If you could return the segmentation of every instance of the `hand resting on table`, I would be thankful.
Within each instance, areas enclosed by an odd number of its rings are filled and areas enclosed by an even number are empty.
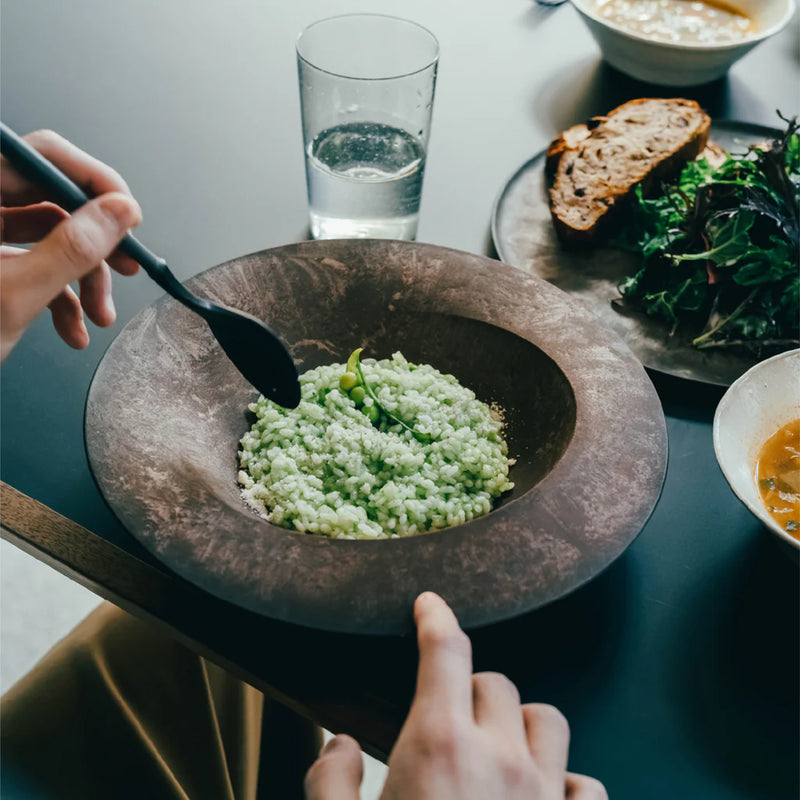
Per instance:
[[[460,629],[452,611],[439,596],[427,592],[417,599],[415,607],[420,657],[416,692],[411,709],[388,761],[389,771],[380,800],[597,800],[608,798],[600,781],[566,772],[570,728],[561,713],[552,706],[537,704],[521,705],[518,691],[506,677],[497,673],[472,673],[470,640]],[[307,800],[358,800],[363,767],[360,749],[354,739],[341,734],[330,740],[306,777]]]

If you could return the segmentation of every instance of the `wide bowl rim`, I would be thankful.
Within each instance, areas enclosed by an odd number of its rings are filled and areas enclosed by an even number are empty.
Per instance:
[[[321,540],[282,530],[277,537],[268,523],[242,509],[225,508],[227,497],[207,495],[212,504],[177,505],[173,493],[161,498],[156,515],[147,515],[150,489],[164,477],[148,475],[150,465],[170,467],[158,453],[120,465],[114,454],[139,441],[165,451],[158,431],[143,425],[138,411],[150,398],[139,396],[149,362],[146,346],[172,353],[168,321],[201,350],[214,341],[202,323],[165,296],[132,318],[103,357],[87,397],[85,424],[89,465],[104,499],[131,534],[172,571],[227,601],[284,622],[343,632],[385,634],[406,632],[411,628],[410,603],[419,591],[442,589],[465,627],[473,628],[514,617],[564,597],[604,571],[634,542],[655,508],[665,481],[668,443],[661,401],[644,369],[622,341],[573,298],[545,282],[488,257],[426,243],[377,240],[328,240],[296,242],[232,259],[190,279],[189,287],[213,297],[230,281],[235,292],[245,287],[252,296],[256,274],[267,288],[286,278],[285,290],[296,296],[304,284],[296,275],[304,273],[327,298],[336,274],[357,287],[367,273],[381,304],[399,288],[409,311],[444,313],[455,307],[463,317],[491,323],[493,308],[504,329],[525,338],[552,359],[570,382],[578,407],[574,437],[552,471],[518,499],[466,524],[423,536],[388,540],[378,548],[356,541]],[[136,385],[138,407],[132,407],[124,383]],[[264,306],[275,309],[285,298],[278,292]],[[159,342],[147,344],[148,325],[159,333]],[[377,264],[386,273],[382,283],[371,276]],[[591,442],[592,460],[585,462],[586,447],[572,447]],[[136,428],[136,440],[117,438]]]
[[[631,31],[619,25],[612,23],[593,12],[588,6],[589,0],[572,0],[573,5],[579,14],[603,27],[625,38],[653,47],[681,52],[692,52],[712,54],[723,53],[740,49],[748,49],[778,33],[787,25],[794,15],[796,8],[796,0],[784,0],[786,7],[785,13],[778,22],[763,30],[736,42],[719,43],[689,42],[666,42]]]
[[[800,358],[800,348],[796,348],[772,356],[759,362],[732,383],[721,399],[715,412],[712,429],[713,435],[713,445],[717,462],[729,486],[736,496],[764,526],[794,548],[800,550],[800,541],[781,528],[778,524],[768,513],[762,503],[752,503],[739,489],[739,483],[734,474],[734,466],[725,458],[723,442],[723,426],[725,417],[742,390],[742,386],[751,381],[767,368],[777,362],[792,358]]]

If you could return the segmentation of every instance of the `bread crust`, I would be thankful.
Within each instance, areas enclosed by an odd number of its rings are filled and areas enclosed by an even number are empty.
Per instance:
[[[593,117],[585,123],[572,126],[551,142],[546,151],[545,171],[550,182],[555,176],[559,161],[566,151],[578,147],[580,143],[590,136],[592,130],[603,121],[606,117]]]
[[[552,142],[547,152],[545,170],[552,179],[549,191],[551,215],[556,232],[563,241],[585,244],[593,242],[608,226],[640,183],[646,193],[654,184],[679,172],[685,164],[697,157],[706,146],[711,119],[695,101],[684,99],[639,98],[619,106],[604,117],[594,118],[585,126],[573,126]],[[604,159],[603,148],[611,153],[608,164]]]

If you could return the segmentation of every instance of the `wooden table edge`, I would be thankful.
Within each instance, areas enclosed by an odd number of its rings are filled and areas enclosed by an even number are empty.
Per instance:
[[[336,697],[328,699],[288,691],[239,665],[196,634],[187,633],[181,619],[184,609],[191,607],[196,616],[202,616],[203,608],[211,604],[236,610],[177,576],[169,576],[100,536],[0,480],[0,536],[23,551],[123,610],[151,624],[197,654],[215,663],[294,712],[335,733],[347,733],[355,738],[366,753],[385,762],[396,738],[402,720],[397,709],[381,708],[374,697],[363,697],[353,701]],[[106,579],[101,581],[92,577],[98,571],[92,566],[103,562]],[[156,609],[155,598],[168,599]]]

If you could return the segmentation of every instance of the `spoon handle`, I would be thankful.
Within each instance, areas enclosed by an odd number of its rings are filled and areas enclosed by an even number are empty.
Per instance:
[[[72,212],[88,202],[89,198],[74,182],[6,125],[0,121],[0,151],[13,167],[47,191],[65,210]],[[171,296],[201,314],[207,308],[207,303],[188,292],[169,269],[165,260],[156,255],[132,235],[128,233],[121,241],[118,248],[139,263],[150,277]]]

